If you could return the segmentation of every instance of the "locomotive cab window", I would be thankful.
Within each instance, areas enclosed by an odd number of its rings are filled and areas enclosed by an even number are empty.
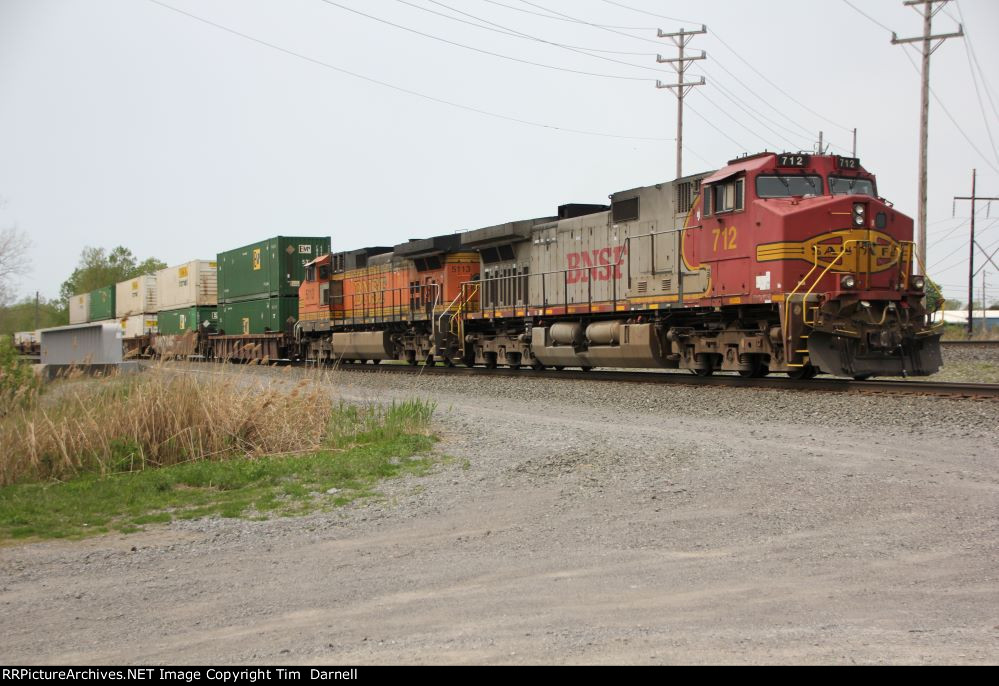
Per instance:
[[[876,197],[873,180],[856,177],[842,177],[830,176],[829,181],[830,193],[833,195],[847,195],[852,194]]]
[[[329,281],[331,274],[331,269],[330,265],[320,265],[318,272],[318,277],[320,281]]]
[[[306,281],[310,282],[314,282],[316,279],[316,272],[315,265],[311,265],[306,268]]]
[[[744,210],[744,179],[741,178],[714,184],[706,188],[704,215],[725,213]]]
[[[822,177],[815,175],[793,175],[775,174],[773,175],[759,175],[756,180],[756,195],[761,198],[776,198],[802,196],[817,196],[823,194],[823,188]]]

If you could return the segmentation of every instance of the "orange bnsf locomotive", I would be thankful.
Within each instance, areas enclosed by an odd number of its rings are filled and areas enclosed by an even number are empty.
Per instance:
[[[800,379],[823,373],[861,378],[877,375],[929,375],[941,366],[939,336],[925,309],[923,270],[914,265],[913,222],[878,195],[875,178],[856,159],[824,155],[763,153],[730,161],[720,170],[611,194],[609,205],[562,205],[557,216],[529,219],[386,247],[362,249],[323,256],[310,264],[299,294],[300,318],[294,330],[300,357],[318,361],[439,361],[482,366],[683,368],[704,376],[718,370],[754,377],[778,371]]]

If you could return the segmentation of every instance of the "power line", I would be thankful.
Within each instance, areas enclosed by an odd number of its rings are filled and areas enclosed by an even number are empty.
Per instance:
[[[970,33],[966,31],[966,42],[970,50],[971,55],[976,66],[985,91],[993,111],[997,119],[999,119],[999,109],[997,109],[996,104],[991,93],[991,89],[979,62],[972,43]],[[960,2],[955,0],[955,5],[957,8],[960,19],[960,24],[964,25],[964,20]]]
[[[679,23],[699,24],[702,22],[695,22],[691,20],[682,19],[659,14],[647,11],[610,0],[602,0],[608,4],[609,4],[636,12],[663,19]]]
[[[753,136],[761,141],[766,147],[776,149],[781,146],[774,145],[773,141],[768,140],[749,127],[729,112],[727,108],[720,106],[706,94],[708,93],[702,91],[700,94],[708,103],[714,106],[715,110],[720,112],[730,119]]]
[[[965,263],[967,260],[964,258],[945,267],[937,267],[940,263],[948,259],[959,251],[968,249],[965,244],[962,244],[943,257],[938,259],[931,268],[941,272],[948,270]],[[996,226],[999,222],[999,217],[988,226],[983,229],[979,234],[980,235]],[[994,245],[999,244],[999,241],[989,246],[990,248]]]
[[[999,173],[999,168],[988,159],[978,148],[947,108],[943,102],[932,88],[930,88],[930,93],[934,99],[972,149],[976,152],[989,167]],[[903,51],[910,64],[918,74],[919,69],[908,52]]]
[[[790,144],[792,148],[796,149],[800,146],[786,136],[767,125],[766,121],[781,128],[795,136],[801,135],[793,131],[764,115],[719,83],[703,65],[698,65],[701,71],[712,78],[712,86],[718,88],[719,92],[749,116],[754,119],[762,126],[779,138],[785,142]]]
[[[843,0],[843,2],[855,11],[863,16],[878,26],[890,33],[893,33],[893,30],[884,24],[879,21],[875,19],[853,4],[848,0]]]
[[[437,0],[429,0],[427,1],[461,15],[468,17],[488,26],[466,21],[416,5],[405,0],[396,0],[400,3],[452,20],[515,37],[524,38],[553,46],[580,52],[587,54],[596,52],[601,53],[641,56],[650,56],[656,54],[648,52],[619,51],[571,45],[544,39],[500,24],[483,18],[448,5]],[[628,66],[643,67],[646,65],[639,65],[611,60]],[[597,55],[590,55],[597,58]]]
[[[668,142],[674,140],[669,138],[624,135],[577,129],[523,119],[486,110],[429,95],[342,68],[327,62],[308,56],[241,32],[221,24],[169,5],[159,0],[147,0],[149,2],[244,39],[345,75],[425,100],[490,117],[533,127],[591,136],[629,140],[636,140],[660,142]]]
[[[748,92],[765,104],[771,109],[782,116],[801,130],[808,137],[812,136],[814,133],[790,117],[755,90],[746,85],[745,82],[724,66],[722,62],[713,56],[712,59],[713,63],[723,70]],[[718,78],[711,74],[702,66],[700,66],[701,70],[705,72],[705,75],[710,76],[714,85],[717,85]],[[781,125],[785,130],[791,132],[791,129]],[[795,132],[794,135],[802,135]],[[776,125],[778,124],[770,119]]]
[[[511,61],[547,69],[595,77],[635,81],[650,81],[651,79],[644,77],[633,77],[584,71],[536,62],[475,47],[423,32],[361,11],[329,0],[319,0],[326,4],[392,27],[453,46]]]
[[[647,42],[657,42],[652,40],[615,30],[619,28],[629,28],[642,31],[642,27],[624,27],[593,23],[565,13],[556,11],[527,0],[519,0],[530,6],[551,13],[546,15],[511,6],[496,0],[483,0],[486,2],[515,10],[523,11],[546,18],[568,21],[601,29],[613,34],[636,40],[641,40]],[[826,121],[832,124],[852,133],[852,129],[848,129],[813,110],[799,101],[774,83],[745,59],[713,31],[713,35],[731,52],[771,85],[799,106]],[[795,121],[755,91],[746,87],[744,83],[720,62],[716,58],[712,58],[718,65],[722,69],[773,110],[803,130],[809,137],[813,133]],[[662,18],[668,18],[663,15],[658,15],[640,10],[615,2],[610,2],[612,5]],[[833,144],[837,148],[846,151],[845,147]],[[684,20],[678,20],[684,23],[691,23]]]
[[[688,104],[687,107],[712,128],[732,142],[743,151],[747,150],[746,146],[733,138],[723,130],[717,126]]]
[[[968,64],[980,110],[993,153],[996,157],[997,162],[999,162],[999,152],[997,150],[990,123],[986,113],[984,104],[979,87],[978,79],[976,76],[975,68],[972,57],[970,39],[966,37],[964,43]],[[963,18],[961,24],[963,27]],[[958,7],[959,13],[961,9]]]
[[[620,64],[633,67],[645,68],[661,74],[662,70],[597,55],[590,54],[587,49],[579,48],[575,46],[569,46],[533,36],[495,23],[449,6],[437,0],[428,0],[432,3],[471,18],[490,24],[496,28],[491,28],[487,26],[482,26],[426,8],[421,7],[405,0],[397,0],[398,2],[429,13],[483,29],[496,31],[500,33],[531,40],[585,54],[589,56],[614,62]],[[753,118],[760,122],[762,126],[784,140],[790,142],[755,116],[747,109],[748,105],[744,106],[739,104],[740,99],[732,94],[720,84],[716,84],[725,96]],[[718,108],[728,117],[751,134],[763,140],[763,137],[750,129],[742,122],[735,118],[723,108]],[[679,151],[685,148],[679,141],[677,160],[681,159]],[[764,140],[766,144],[772,147],[779,147]],[[678,178],[683,174],[677,173]],[[792,148],[796,145],[791,142]],[[713,104],[715,103],[705,96]]]
[[[744,58],[733,48],[726,42],[721,37],[717,32],[713,32],[714,37],[735,56],[769,84],[800,107],[823,120],[851,134],[853,129],[842,125],[817,112],[798,100],[767,77],[764,73],[759,70]]]
[[[554,14],[559,14],[545,8],[540,8],[552,14],[545,14],[509,5],[497,0],[482,0],[485,2],[508,9],[542,17],[547,19],[588,25],[592,27],[610,29],[640,30],[655,31],[656,27],[646,27],[618,26],[594,23],[589,22],[569,17],[565,15],[557,16],[551,16]],[[525,3],[537,7],[531,3]],[[636,38],[634,35],[629,37]]]
[[[839,127],[848,132],[852,133],[852,129],[843,126],[827,118],[803,104],[778,86],[746,60],[730,46],[713,30],[712,35],[716,38],[731,52],[777,90],[804,109],[832,124]],[[776,112],[784,117],[789,121],[806,131],[806,135],[811,136],[815,132],[809,131],[761,96],[759,93],[749,88],[719,61],[716,57],[712,57],[713,62],[731,76],[746,89]],[[635,12],[682,23],[698,23],[683,19],[674,18],[637,8],[610,0],[602,0],[603,2]],[[842,146],[834,145],[842,150],[847,150]]]
[[[414,4],[406,0],[395,0],[400,3],[437,16],[485,30],[492,31],[512,37],[538,42],[595,58],[635,68],[644,69],[658,73],[663,75],[663,70],[653,68],[646,65],[632,63],[591,53],[598,51],[576,46],[572,46],[544,39],[509,28],[481,18],[449,6],[436,0],[429,0],[430,2],[463,15],[491,25],[485,26]],[[648,55],[652,53],[622,53],[626,54],[642,54]]]

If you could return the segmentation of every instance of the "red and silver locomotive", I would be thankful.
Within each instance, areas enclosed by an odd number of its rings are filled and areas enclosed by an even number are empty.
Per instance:
[[[875,178],[856,159],[824,155],[764,153],[731,161],[720,170],[611,194],[609,205],[562,205],[557,216],[522,220],[394,246],[334,254],[312,269],[300,292],[300,321],[295,330],[301,356],[344,361],[439,359],[449,364],[549,367],[641,367],[684,368],[704,376],[721,369],[752,377],[778,371],[802,379],[820,372],[863,379],[875,375],[929,375],[941,365],[939,339],[925,308],[924,278],[914,264],[913,222],[878,195]]]

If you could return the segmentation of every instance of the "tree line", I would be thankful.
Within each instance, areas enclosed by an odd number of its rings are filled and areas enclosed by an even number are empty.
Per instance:
[[[118,246],[109,251],[103,248],[85,247],[76,268],[61,285],[58,299],[35,298],[30,296],[17,300],[13,296],[13,280],[27,271],[26,255],[29,243],[24,235],[14,229],[0,230],[0,335],[68,324],[68,300],[74,295],[84,293],[166,268],[166,263],[152,256],[140,261],[129,248]]]

